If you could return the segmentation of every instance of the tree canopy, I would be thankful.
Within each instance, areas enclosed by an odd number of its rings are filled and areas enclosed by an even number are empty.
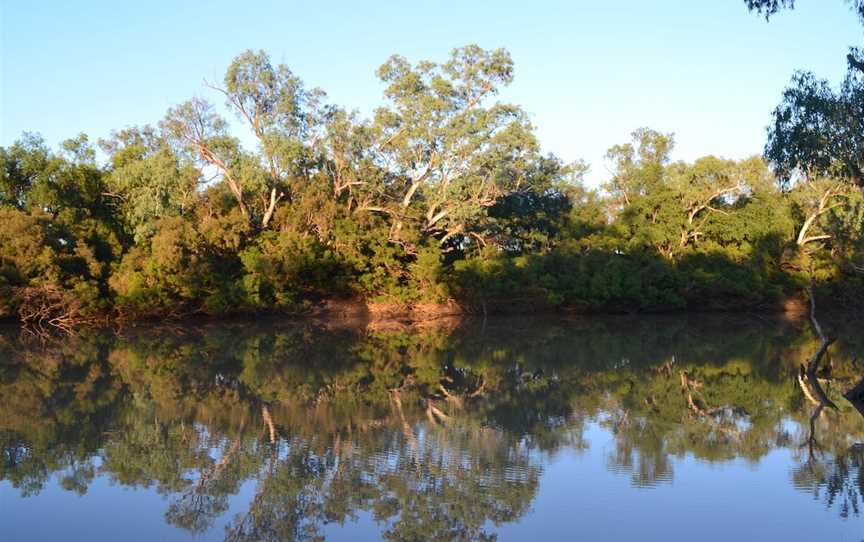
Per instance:
[[[396,54],[376,72],[383,85],[382,103],[369,118],[330,102],[322,90],[309,88],[286,65],[274,65],[265,51],[244,51],[229,64],[223,81],[205,86],[240,122],[234,127],[209,100],[199,96],[172,108],[154,125],[125,128],[98,142],[99,154],[85,134],[66,141],[55,152],[33,133],[0,151],[0,315],[33,325],[69,329],[81,323],[204,314],[304,313],[346,302],[398,311],[435,304],[470,312],[519,310],[634,311],[692,308],[748,309],[777,306],[815,277],[818,288],[840,304],[862,293],[862,195],[847,188],[861,183],[862,77],[853,68],[838,91],[808,73],[798,75],[776,111],[764,158],[736,160],[707,155],[690,163],[672,160],[675,136],[640,127],[606,154],[612,178],[595,190],[582,181],[587,166],[543,154],[526,110],[495,98],[516,76],[510,53],[470,45],[453,50],[444,62],[411,61]]]

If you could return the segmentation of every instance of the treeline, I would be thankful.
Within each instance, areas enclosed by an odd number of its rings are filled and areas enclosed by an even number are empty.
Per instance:
[[[736,161],[709,156],[691,163],[670,162],[674,136],[646,129],[635,130],[630,142],[609,149],[612,179],[599,189],[585,188],[583,163],[568,164],[542,153],[527,114],[519,107],[494,100],[497,92],[513,80],[513,64],[508,52],[469,46],[454,50],[446,63],[411,62],[394,55],[377,72],[385,87],[383,103],[369,119],[328,102],[324,91],[309,88],[284,65],[273,65],[265,52],[243,52],[228,66],[223,83],[210,89],[224,100],[255,145],[246,147],[209,102],[196,98],[169,110],[157,125],[121,129],[95,145],[83,134],[52,152],[38,136],[28,134],[0,152],[0,317],[65,328],[87,320],[274,311],[300,313],[328,299],[349,298],[404,306],[455,301],[465,310],[544,309],[635,311],[694,308],[745,309],[773,306],[812,280],[836,301],[864,299],[864,199],[848,166],[822,152],[819,169],[795,161],[794,139],[779,124],[769,135],[769,149],[792,149],[771,167],[759,157]],[[861,97],[862,79],[851,67],[846,90]],[[775,116],[796,105],[788,94]]]

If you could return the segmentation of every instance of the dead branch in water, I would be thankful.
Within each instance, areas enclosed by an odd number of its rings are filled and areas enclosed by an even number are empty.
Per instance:
[[[809,430],[807,442],[801,446],[808,445],[808,457],[811,462],[813,460],[817,451],[821,451],[821,447],[816,436],[816,421],[823,411],[824,407],[822,404],[819,404],[812,414],[809,420]]]
[[[71,293],[57,286],[51,285],[40,286],[16,288],[12,293],[19,303],[18,316],[23,328],[27,331],[36,335],[43,336],[48,334],[52,331],[59,331],[69,334],[73,333],[75,328],[80,325],[94,321],[83,314],[83,301]]]
[[[810,319],[813,327],[820,339],[820,345],[817,351],[810,359],[805,367],[802,367],[799,373],[799,383],[804,391],[803,381],[806,377],[806,382],[812,394],[805,393],[808,399],[821,407],[827,407],[838,411],[838,407],[830,400],[819,382],[817,375],[821,360],[835,340],[826,336],[816,317],[816,303],[812,279],[808,289],[810,300]],[[805,378],[802,378],[802,373]]]

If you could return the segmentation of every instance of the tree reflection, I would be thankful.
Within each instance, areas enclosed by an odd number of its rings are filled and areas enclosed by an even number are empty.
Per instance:
[[[660,319],[648,325],[640,321],[554,323],[538,327],[490,323],[483,328],[376,330],[324,329],[310,325],[261,326],[223,325],[178,333],[137,332],[116,336],[94,333],[55,343],[23,345],[0,334],[0,349],[6,356],[0,367],[0,443],[4,449],[0,476],[26,495],[38,492],[55,475],[67,490],[83,493],[97,475],[126,486],[151,488],[168,498],[165,520],[192,533],[204,533],[225,517],[225,540],[322,540],[329,523],[341,524],[368,513],[389,540],[483,540],[495,538],[490,527],[517,520],[527,512],[538,490],[544,457],[564,449],[587,449],[587,424],[598,424],[613,434],[614,446],[607,459],[610,470],[627,474],[635,486],[648,487],[674,480],[676,462],[685,455],[716,463],[738,458],[756,461],[775,449],[789,449],[798,462],[791,477],[794,487],[811,492],[844,516],[860,513],[863,419],[838,390],[851,389],[860,373],[851,354],[857,345],[839,342],[833,349],[830,372],[817,375],[838,410],[817,414],[811,431],[811,407],[798,382],[798,368],[818,344],[815,336],[794,325]],[[231,501],[247,483],[254,489],[240,513],[226,518]]]

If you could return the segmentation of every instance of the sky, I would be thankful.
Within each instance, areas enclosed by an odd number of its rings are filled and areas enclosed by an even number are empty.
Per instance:
[[[220,82],[231,59],[246,49],[265,49],[275,63],[285,63],[309,86],[325,89],[332,102],[367,115],[384,102],[375,71],[392,53],[414,60],[445,61],[451,49],[470,43],[509,50],[515,62],[515,80],[497,99],[517,104],[530,113],[543,149],[568,162],[582,158],[590,163],[589,184],[596,184],[610,176],[603,156],[610,146],[627,141],[632,130],[644,126],[676,135],[674,159],[691,160],[708,154],[737,159],[761,153],[770,116],[795,69],[806,69],[837,83],[843,77],[847,47],[864,42],[864,29],[842,0],[798,0],[796,10],[779,13],[769,21],[747,10],[742,0],[446,1],[223,1],[151,0],[147,2],[0,0],[0,146],[10,145],[24,132],[39,132],[51,146],[84,131],[94,141],[126,126],[158,123],[168,108],[198,95],[221,105],[222,97],[205,87],[204,81]]]

